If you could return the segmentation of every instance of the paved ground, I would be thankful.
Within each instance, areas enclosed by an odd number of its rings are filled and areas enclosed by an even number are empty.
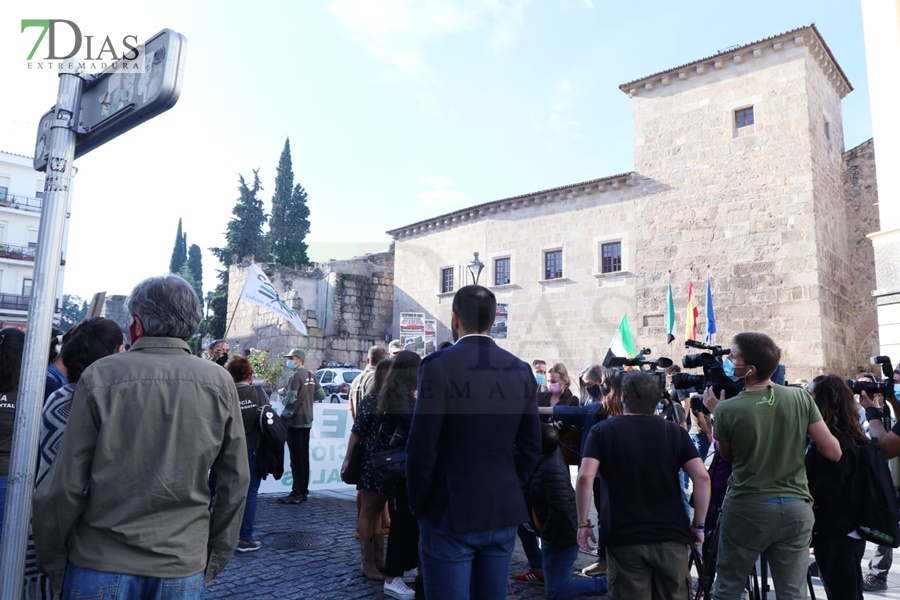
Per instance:
[[[258,600],[274,598],[283,599],[349,600],[359,598],[385,598],[380,584],[365,579],[360,572],[358,544],[353,538],[356,515],[354,496],[344,493],[324,493],[311,495],[308,503],[300,505],[279,505],[273,496],[260,496],[256,527],[256,537],[264,546],[256,553],[237,554],[209,589],[208,599]],[[535,585],[513,584],[509,598],[525,599],[544,598],[543,588]],[[866,593],[866,598],[880,598],[900,600],[900,570],[890,573],[888,593]],[[524,554],[519,546],[513,558],[514,573],[526,570]],[[814,579],[816,599],[823,600],[827,597],[818,579]],[[582,553],[575,566],[581,568],[593,561]],[[875,548],[870,544],[867,549],[866,562]],[[776,600],[773,589],[768,595],[769,600]],[[900,556],[895,555],[895,565],[900,566]]]

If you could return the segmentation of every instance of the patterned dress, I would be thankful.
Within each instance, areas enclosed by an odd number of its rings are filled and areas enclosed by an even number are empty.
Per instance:
[[[364,454],[360,479],[356,489],[362,491],[375,492],[385,496],[385,491],[381,485],[376,482],[370,457],[376,448],[383,448],[387,446],[390,435],[386,428],[381,426],[385,418],[377,412],[377,399],[368,393],[360,402],[357,408],[356,422],[351,430],[359,437],[358,443],[363,444]]]

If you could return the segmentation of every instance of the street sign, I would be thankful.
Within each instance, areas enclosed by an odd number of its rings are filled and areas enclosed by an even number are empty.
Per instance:
[[[96,77],[86,79],[80,102],[75,151],[75,159],[174,106],[180,95],[185,60],[186,40],[181,34],[169,29],[165,29],[149,39],[140,47],[137,59],[130,61],[122,58]],[[47,166],[49,132],[55,111],[55,106],[42,117],[39,125],[34,157],[34,170],[45,171]]]

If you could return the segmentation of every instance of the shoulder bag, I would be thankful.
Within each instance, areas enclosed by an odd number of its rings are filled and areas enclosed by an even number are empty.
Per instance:
[[[407,434],[401,422],[395,429],[392,435],[388,450],[371,454],[373,471],[376,481],[382,483],[394,482],[406,479],[407,456],[406,439]],[[385,426],[383,421],[381,427]]]

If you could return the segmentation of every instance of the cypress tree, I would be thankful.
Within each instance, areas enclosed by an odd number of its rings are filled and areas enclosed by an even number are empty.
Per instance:
[[[278,264],[295,267],[308,264],[306,236],[309,232],[309,210],[307,204],[307,195],[301,184],[294,185],[294,178],[289,140],[287,138],[277,168],[275,190],[272,200],[272,214],[269,221],[268,243],[273,261]]]

